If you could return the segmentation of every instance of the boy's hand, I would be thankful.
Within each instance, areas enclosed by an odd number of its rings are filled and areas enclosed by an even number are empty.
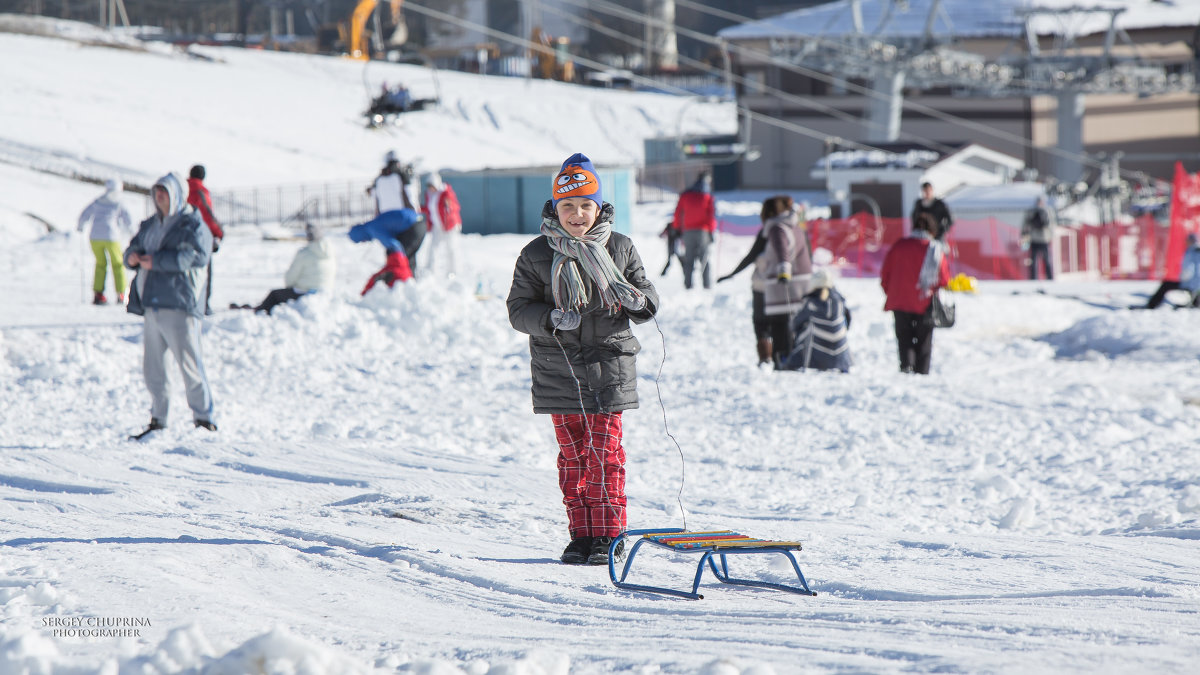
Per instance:
[[[556,308],[551,313],[550,317],[551,323],[555,330],[565,331],[578,329],[582,321],[579,313],[573,310],[564,311]]]

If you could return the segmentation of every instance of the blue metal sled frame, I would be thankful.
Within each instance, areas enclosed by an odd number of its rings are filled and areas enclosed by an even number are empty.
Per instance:
[[[665,594],[695,600],[703,599],[703,595],[697,593],[706,563],[721,583],[769,588],[809,596],[817,595],[808,585],[792,552],[801,549],[800,542],[779,542],[755,539],[730,531],[704,532],[687,532],[681,529],[658,529],[630,530],[613,539],[609,552],[609,574],[613,585],[621,589]],[[626,579],[639,548],[646,542],[676,552],[690,552],[703,553],[698,564],[690,592],[660,587],[626,583]],[[727,556],[731,555],[777,553],[787,557],[797,575],[800,587],[762,581],[736,578],[729,575]],[[624,538],[638,537],[628,552],[620,578],[617,577],[614,561],[616,547]],[[714,556],[720,560],[719,568]]]

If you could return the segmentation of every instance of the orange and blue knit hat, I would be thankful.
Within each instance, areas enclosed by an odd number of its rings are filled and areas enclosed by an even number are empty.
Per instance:
[[[554,177],[552,202],[555,207],[563,199],[575,197],[580,197],[590,199],[596,203],[598,208],[603,206],[602,188],[600,180],[590,159],[581,153],[576,153],[564,161],[560,172]]]

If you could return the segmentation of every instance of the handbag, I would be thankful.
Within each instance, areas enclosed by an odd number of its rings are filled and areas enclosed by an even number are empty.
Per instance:
[[[949,292],[941,288],[937,288],[934,292],[931,299],[931,311],[934,327],[939,328],[952,327],[955,323],[956,308],[954,298]]]

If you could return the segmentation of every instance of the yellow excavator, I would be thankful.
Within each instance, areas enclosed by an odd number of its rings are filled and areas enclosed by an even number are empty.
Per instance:
[[[348,50],[348,58],[365,61],[370,59],[371,52],[367,45],[368,37],[366,26],[380,0],[360,0],[353,11],[350,20]],[[403,21],[402,10],[403,0],[389,0],[392,23],[396,28],[390,42],[394,43],[406,41],[407,30]],[[402,35],[396,35],[397,32],[402,32]]]
[[[533,62],[533,73],[535,77],[570,82],[574,80],[574,65],[569,50],[570,38],[562,37],[554,37],[545,33],[540,26],[536,26],[532,29],[530,41],[535,46],[530,48],[531,57]]]

